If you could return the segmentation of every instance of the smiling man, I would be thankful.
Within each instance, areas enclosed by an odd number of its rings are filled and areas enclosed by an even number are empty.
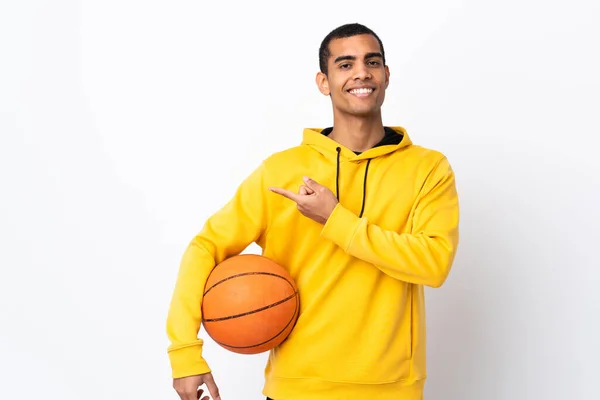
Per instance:
[[[207,362],[202,356],[203,341],[197,337],[201,320],[200,308],[204,284],[213,267],[228,257],[238,254],[253,242],[261,246],[264,255],[286,268],[297,282],[302,310],[293,331],[281,345],[271,351],[265,371],[264,394],[274,400],[364,400],[422,400],[426,375],[426,343],[424,286],[439,288],[447,278],[457,251],[459,210],[454,174],[448,161],[442,153],[413,144],[405,128],[383,126],[381,111],[390,77],[382,42],[374,32],[359,23],[338,27],[324,38],[319,51],[320,70],[317,74],[316,83],[320,92],[330,97],[333,111],[333,126],[323,129],[305,128],[301,145],[271,155],[241,183],[233,198],[207,221],[203,229],[191,242],[182,261],[168,316],[167,327],[174,388],[183,400],[208,399],[198,387],[205,384],[212,399],[220,399],[219,391]]]

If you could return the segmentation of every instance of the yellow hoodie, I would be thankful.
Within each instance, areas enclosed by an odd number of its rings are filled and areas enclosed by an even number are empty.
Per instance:
[[[171,343],[168,349],[174,378],[210,372],[208,364],[202,357],[202,340],[197,337],[201,322],[201,302],[204,283],[212,268],[226,258],[240,253],[253,241],[261,247],[264,255],[288,269],[298,285],[301,309],[296,325],[286,341],[270,352],[265,374],[264,394],[276,400],[375,400],[421,399],[426,375],[424,286],[439,287],[446,280],[455,256],[458,243],[459,207],[453,171],[447,159],[439,152],[414,145],[403,127],[392,127],[403,137],[399,144],[377,146],[358,155],[322,134],[322,129],[305,129],[301,145],[271,155],[241,183],[231,201],[209,218],[202,230],[192,241],[183,256],[167,320],[167,333]],[[324,226],[302,215],[293,201],[269,191],[268,187],[281,187],[297,192],[305,175],[338,194],[339,203]]]

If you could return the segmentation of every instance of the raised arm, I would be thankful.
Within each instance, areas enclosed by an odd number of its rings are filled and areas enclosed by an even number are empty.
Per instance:
[[[459,238],[458,228],[459,222],[459,206],[454,174],[446,158],[442,158],[437,164],[428,178],[417,200],[412,221],[412,231],[408,233],[399,233],[383,229],[364,218],[359,217],[338,203],[322,229],[322,236],[334,242],[348,253],[372,264],[390,276],[407,282],[435,287],[441,286],[449,274],[457,249]]]

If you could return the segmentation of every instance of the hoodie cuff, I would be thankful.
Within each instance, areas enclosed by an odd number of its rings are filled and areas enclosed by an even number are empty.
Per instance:
[[[172,378],[179,378],[207,373],[212,371],[202,356],[202,345],[194,345],[168,351],[169,357],[172,369]]]
[[[366,220],[360,218],[349,210],[338,203],[329,218],[326,222],[321,232],[321,237],[328,239],[339,246],[345,251],[349,249],[356,233],[361,224],[366,223]]]

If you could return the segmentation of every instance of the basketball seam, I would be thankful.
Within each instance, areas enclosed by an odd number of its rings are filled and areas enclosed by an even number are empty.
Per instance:
[[[267,340],[263,342],[256,344],[244,346],[235,346],[226,344],[215,340],[215,342],[222,346],[223,346],[235,349],[243,349],[257,347],[270,342],[282,334],[289,326],[299,313],[299,305],[297,291],[294,296],[291,296],[296,298],[296,306],[293,314],[291,318],[282,330]]]
[[[294,294],[284,301],[287,301],[295,297],[295,309],[293,314],[288,323],[284,326],[282,330],[272,337],[265,341],[260,343],[251,345],[243,346],[237,346],[229,345],[225,343],[217,341],[213,338],[216,343],[224,347],[228,347],[234,349],[241,349],[257,347],[270,342],[282,334],[299,315],[300,308],[299,303],[299,295],[298,291],[295,291]],[[294,290],[294,285],[288,280],[282,277],[291,286]],[[280,278],[282,276],[276,275]]]
[[[297,292],[294,293],[286,298],[262,307],[249,311],[242,313],[224,317],[205,319],[202,320],[205,322],[217,322],[245,316],[266,310],[268,309],[284,303],[297,296]]]
[[[230,276],[219,281],[214,284],[204,292],[203,296],[205,296],[214,288],[218,285],[219,285],[229,280],[240,277],[244,276],[253,275],[267,275],[277,277],[286,281],[289,283],[289,280],[284,276],[275,273],[265,272],[245,272],[243,273],[242,273]]]

